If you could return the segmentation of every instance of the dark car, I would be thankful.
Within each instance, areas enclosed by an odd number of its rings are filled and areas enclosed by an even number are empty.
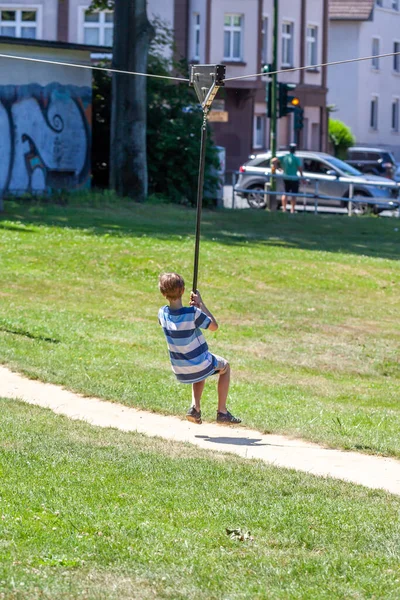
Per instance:
[[[366,147],[350,147],[347,152],[346,162],[363,173],[381,176],[387,175],[393,172],[396,166],[396,162],[392,153],[386,149]]]
[[[319,205],[338,207],[348,207],[350,181],[354,186],[354,198],[357,202],[357,209],[361,212],[372,210],[377,213],[387,210],[392,210],[397,206],[398,187],[395,182],[379,176],[363,174],[348,164],[328,154],[324,153],[300,150],[295,155],[301,160],[304,174],[304,180],[300,188],[300,193],[314,194],[316,189],[316,181],[318,181]],[[266,208],[266,196],[258,192],[263,191],[267,178],[271,171],[270,166],[271,153],[264,153],[252,157],[249,161],[240,167],[238,179],[234,190],[238,195],[247,199],[250,207],[255,208]],[[379,204],[375,204],[371,201],[360,202],[362,198],[375,198]],[[278,192],[282,189],[282,180],[278,180]],[[277,153],[278,158],[288,153],[281,151]],[[315,201],[309,197],[305,202],[311,203]],[[280,203],[280,196],[278,196],[278,208]],[[298,198],[301,203],[302,198]]]

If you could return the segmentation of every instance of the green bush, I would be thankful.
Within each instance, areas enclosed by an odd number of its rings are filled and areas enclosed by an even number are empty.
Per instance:
[[[331,143],[333,144],[335,156],[341,159],[345,159],[347,150],[350,147],[355,144],[355,138],[350,128],[341,121],[339,120],[329,119],[329,138]]]

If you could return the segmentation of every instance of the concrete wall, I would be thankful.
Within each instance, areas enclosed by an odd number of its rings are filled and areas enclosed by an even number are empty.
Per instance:
[[[10,67],[10,60],[0,59],[2,82],[0,86],[0,187],[0,193],[16,191],[22,192],[45,191],[55,188],[88,187],[90,182],[91,122],[91,71],[17,61]],[[89,52],[70,51],[0,44],[0,52],[23,55],[52,60],[65,60],[82,63],[89,62]]]

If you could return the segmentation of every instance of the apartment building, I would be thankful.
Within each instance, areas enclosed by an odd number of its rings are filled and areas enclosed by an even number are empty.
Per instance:
[[[174,30],[177,52],[191,63],[215,64],[222,63],[227,66],[227,78],[246,76],[246,78],[228,82],[217,98],[212,118],[217,143],[226,148],[227,170],[236,169],[251,153],[269,148],[269,122],[266,116],[266,78],[258,76],[263,65],[272,61],[273,26],[273,0],[148,0],[149,17],[158,16]],[[327,145],[326,69],[311,68],[291,73],[290,68],[325,62],[327,57],[328,0],[279,0],[278,67],[284,71],[279,77],[279,81],[296,83],[296,92],[304,109],[304,127],[300,136],[300,145],[306,149],[325,150]],[[0,0],[0,35],[63,41],[94,46],[111,46],[113,38],[113,12],[87,13],[91,0]],[[293,119],[291,115],[278,121],[278,146],[285,147],[294,139]]]
[[[227,78],[246,76],[261,73],[263,65],[272,62],[273,28],[273,0],[182,0],[181,5],[186,4],[176,29],[181,39],[183,29],[188,28],[186,55],[189,61],[206,64],[222,63],[227,65]],[[296,83],[296,92],[304,109],[304,127],[300,137],[300,145],[306,149],[325,150],[327,146],[326,70],[314,68],[290,73],[290,68],[327,62],[328,0],[279,0],[278,50],[278,69],[288,72],[279,75],[279,81]],[[222,113],[220,121],[213,124],[217,143],[227,148],[227,169],[234,169],[253,152],[259,152],[269,147],[269,122],[266,116],[266,103],[265,78],[255,76],[227,82],[225,90],[219,94],[216,106]],[[294,139],[293,116],[278,120],[278,146],[285,147]]]
[[[335,105],[336,109],[335,117],[345,122],[352,130],[359,145],[383,146],[393,151],[400,160],[400,54],[383,58],[375,58],[371,60],[330,67],[328,72],[329,90],[329,103]],[[331,61],[344,60],[355,57],[374,56],[381,54],[400,52],[400,0],[360,0],[350,3],[346,0],[330,0],[330,17],[329,32],[330,38],[329,57]]]

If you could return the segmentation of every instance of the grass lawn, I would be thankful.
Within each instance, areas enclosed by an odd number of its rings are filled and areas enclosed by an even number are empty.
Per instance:
[[[274,214],[251,211],[204,211],[199,282],[204,299],[221,324],[217,334],[207,334],[211,350],[230,359],[233,376],[229,407],[248,425],[263,431],[284,433],[343,448],[400,456],[399,352],[400,332],[400,225],[396,219]],[[183,414],[189,405],[190,387],[177,384],[170,370],[165,341],[157,321],[157,311],[163,302],[157,288],[157,275],[164,270],[178,270],[186,279],[189,292],[192,274],[195,211],[167,205],[132,205],[95,207],[22,206],[6,202],[6,212],[0,215],[0,242],[1,262],[0,345],[1,361],[30,376],[64,385],[74,390],[142,408],[173,414]],[[203,406],[204,419],[215,419],[216,382],[206,384]]]
[[[397,600],[400,582],[400,498],[335,481],[322,479],[224,455],[217,455],[188,446],[121,432],[96,428],[55,415],[49,411],[0,398],[0,599],[5,600],[146,600],[152,598],[179,600],[218,600],[373,599]],[[227,535],[226,528],[251,532],[252,539],[241,540]]]

